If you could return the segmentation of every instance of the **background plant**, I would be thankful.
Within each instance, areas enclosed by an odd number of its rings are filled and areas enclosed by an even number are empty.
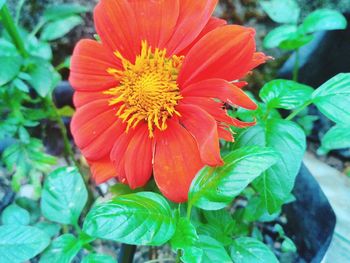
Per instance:
[[[295,52],[295,61],[293,75],[293,80],[298,82],[299,58],[299,49],[312,41],[315,37],[315,33],[320,31],[345,29],[347,25],[347,20],[340,12],[330,9],[319,9],[309,14],[306,18],[301,21],[300,14],[300,8],[296,0],[286,0],[284,1],[274,0],[268,1],[260,1],[262,8],[275,23],[283,24],[268,33],[264,40],[263,45],[265,49],[275,48],[279,48],[283,50]]]

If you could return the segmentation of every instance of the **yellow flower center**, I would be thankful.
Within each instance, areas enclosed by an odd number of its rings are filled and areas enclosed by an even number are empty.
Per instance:
[[[174,55],[170,58],[166,57],[166,49],[160,50],[156,48],[153,52],[151,47],[148,46],[147,42],[143,41],[142,44],[141,54],[136,57],[134,64],[123,57],[118,51],[114,53],[122,62],[124,70],[118,70],[111,68],[108,69],[108,73],[114,76],[120,81],[120,85],[105,92],[107,94],[113,95],[109,102],[112,105],[122,103],[117,113],[118,117],[127,123],[127,132],[130,128],[134,128],[142,121],[147,121],[150,137],[153,137],[155,127],[164,131],[167,127],[166,120],[173,115],[181,115],[174,109],[181,97],[180,91],[176,81],[179,72],[182,65],[183,56],[179,57]]]

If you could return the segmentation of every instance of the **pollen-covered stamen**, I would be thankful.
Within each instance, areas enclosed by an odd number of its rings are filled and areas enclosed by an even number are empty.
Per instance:
[[[120,80],[120,85],[105,92],[106,94],[114,95],[110,102],[111,105],[119,103],[122,104],[116,115],[127,123],[127,131],[131,128],[135,127],[142,121],[147,121],[150,137],[153,137],[155,127],[164,131],[167,127],[166,120],[173,115],[181,115],[174,109],[181,97],[180,92],[176,80],[180,69],[182,65],[183,57],[174,56],[167,58],[165,49],[161,50],[157,49],[153,51],[144,40],[142,43],[141,55],[137,56],[134,64],[127,60],[118,52],[114,53],[122,62],[124,70],[117,70],[110,67],[107,72]]]

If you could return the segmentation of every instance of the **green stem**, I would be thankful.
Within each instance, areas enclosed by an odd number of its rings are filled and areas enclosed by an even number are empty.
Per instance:
[[[295,52],[296,56],[294,65],[293,74],[293,81],[297,82],[298,81],[299,67],[299,50],[298,48]]]
[[[60,115],[56,106],[52,100],[52,98],[48,96],[44,99],[46,104],[51,109],[53,113],[53,117],[56,122],[57,123],[63,138],[65,155],[68,163],[70,166],[72,163],[79,168],[81,167],[79,165],[75,158],[74,153],[71,147],[70,140],[69,142],[67,131],[64,123]]]
[[[15,18],[15,22],[17,26],[19,24],[19,20],[22,9],[25,2],[25,0],[20,0],[20,1],[17,6]]]
[[[93,246],[89,244],[83,244],[83,248],[84,248],[89,251],[92,252],[96,251],[95,250]]]
[[[80,235],[82,232],[82,230],[77,222],[73,224],[73,226],[78,235]]]
[[[267,120],[270,114],[271,110],[271,108],[267,108],[266,112],[263,118],[263,120]]]
[[[51,109],[53,113],[53,118],[56,122],[57,123],[63,138],[65,154],[65,158],[67,162],[68,165],[71,165],[72,163],[76,166],[80,173],[85,184],[85,186],[88,192],[88,199],[87,204],[84,211],[88,212],[90,209],[94,201],[94,197],[92,189],[91,189],[89,184],[88,179],[84,174],[83,170],[78,162],[75,158],[74,153],[69,140],[66,127],[60,115],[56,106],[53,101],[51,96],[47,96],[44,100],[48,108]]]
[[[290,120],[289,121],[293,119],[295,117],[302,111],[311,104],[312,104],[312,101],[308,101],[306,102],[301,106],[297,109],[292,112],[286,119],[286,120]]]
[[[25,46],[14,21],[12,17],[6,4],[4,4],[4,5],[0,11],[0,15],[2,19],[1,21],[4,27],[9,34],[18,50],[21,55],[25,58],[29,57],[29,54],[25,48]]]
[[[44,20],[40,20],[38,24],[36,26],[32,31],[30,34],[30,36],[35,36],[46,23],[46,21]]]
[[[182,262],[181,259],[181,251],[179,248],[177,251],[175,262],[177,263],[181,263]]]
[[[188,203],[187,210],[187,217],[190,221],[191,216],[192,204],[190,203]]]

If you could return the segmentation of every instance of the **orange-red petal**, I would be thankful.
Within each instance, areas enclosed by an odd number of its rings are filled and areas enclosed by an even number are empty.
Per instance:
[[[183,104],[178,106],[177,109],[181,114],[181,118],[179,118],[180,123],[191,133],[196,140],[202,161],[206,164],[212,166],[217,166],[223,164],[220,154],[219,140],[218,133],[217,124],[213,117],[203,110],[197,106],[191,105],[187,105]]]
[[[119,177],[125,178],[126,180],[125,162],[126,160],[125,155],[125,151],[126,153],[129,144],[133,137],[135,133],[135,130],[131,129],[128,133],[125,132],[118,137],[112,144],[112,149],[110,153],[110,158],[113,163]]]
[[[100,184],[105,182],[115,177],[117,177],[117,173],[115,168],[110,159],[108,155],[107,156],[99,160],[95,161],[88,161],[92,175],[93,180],[97,183],[95,184]]]
[[[82,107],[83,106],[89,103],[100,100],[105,100],[105,101],[108,105],[108,101],[106,101],[112,97],[112,95],[104,94],[104,93],[100,91],[94,92],[85,92],[75,91],[73,97],[73,102],[76,108]]]
[[[219,138],[224,140],[226,141],[233,142],[234,140],[234,139],[233,135],[228,126],[221,123],[218,123],[218,132]]]
[[[189,188],[192,181],[196,174],[203,166],[195,139],[192,136],[184,127],[179,124],[177,120],[172,119],[167,122],[168,128],[164,131],[157,130],[155,133],[155,142],[154,177],[157,184],[162,193],[169,199],[175,202],[183,202],[187,201]]]
[[[132,138],[129,143],[124,155],[125,155],[125,172],[128,183],[131,188],[134,189],[144,186],[149,180],[152,174],[152,165],[153,153],[152,149],[153,141],[149,136],[149,132],[148,128],[146,124],[141,124],[135,132]]]
[[[192,43],[183,50],[179,52],[179,55],[186,55],[197,42],[204,36],[208,33],[215,29],[219,27],[227,24],[227,22],[225,20],[214,17],[211,17],[210,19],[202,31]]]
[[[173,32],[178,19],[180,6],[179,4],[179,0],[146,1],[134,0],[129,0],[132,7],[137,18],[137,22],[140,36],[141,40],[147,40],[147,42],[152,48],[156,48],[163,49],[165,45],[172,35]]]
[[[185,59],[181,70],[178,77],[178,83],[183,88],[188,85],[198,82],[205,79],[215,78],[219,78],[231,81],[239,79],[246,75],[250,67],[254,52],[255,52],[254,29],[244,27],[235,25],[227,25],[215,29],[207,34],[190,50]]]
[[[215,98],[219,99],[224,102],[228,102],[246,109],[255,110],[257,107],[256,103],[250,99],[250,97],[243,92],[243,90],[237,87],[233,84],[226,81],[222,79],[207,79],[188,86],[184,88],[181,92],[182,96],[184,97],[188,96],[193,97],[200,97]]]
[[[94,11],[94,17],[96,30],[101,39],[103,44],[108,47],[111,52],[119,51],[123,56],[125,58],[133,62],[140,51],[141,45],[141,41],[138,29],[137,20],[138,19],[135,14],[131,5],[128,0],[101,0],[96,7]]]
[[[78,91],[102,91],[114,87],[119,83],[117,79],[106,71],[110,68],[119,69],[121,66],[120,61],[104,46],[96,41],[84,39],[84,40],[79,41],[74,50],[71,61],[71,68],[69,80],[74,89]]]
[[[212,116],[216,121],[225,123],[239,128],[243,128],[252,126],[256,124],[256,122],[244,122],[232,117],[228,116],[227,111],[223,108],[223,104],[214,100],[209,98],[193,97],[186,97],[181,100],[181,103],[196,105],[203,109],[204,110]]]
[[[81,112],[83,111],[78,110],[74,116],[74,120],[72,122],[71,129],[74,136],[75,141],[76,145],[80,148],[84,148],[88,145],[96,140],[99,136],[116,122],[118,121],[116,115],[116,111],[112,109],[113,110],[105,111],[93,118],[89,119],[82,117]],[[84,118],[86,121],[81,124],[83,125],[77,125],[77,119],[80,119]]]
[[[253,58],[249,66],[249,70],[251,70],[266,62],[268,60],[273,59],[272,57],[268,56],[261,52],[255,52],[253,56]]]
[[[199,1],[189,0],[179,0],[180,6],[179,17],[172,36],[166,46],[168,54],[176,54],[184,49],[194,41],[203,29],[208,22],[214,10],[218,0],[203,0]],[[169,12],[173,12],[170,9]]]
[[[113,145],[113,144],[118,138],[125,130],[125,125],[120,122],[122,121],[118,120],[109,127],[98,136],[89,144],[85,147],[80,149],[82,153],[87,159],[92,160],[97,160],[111,152]],[[96,122],[96,125],[100,125],[100,122]],[[102,121],[104,120],[99,120]]]

